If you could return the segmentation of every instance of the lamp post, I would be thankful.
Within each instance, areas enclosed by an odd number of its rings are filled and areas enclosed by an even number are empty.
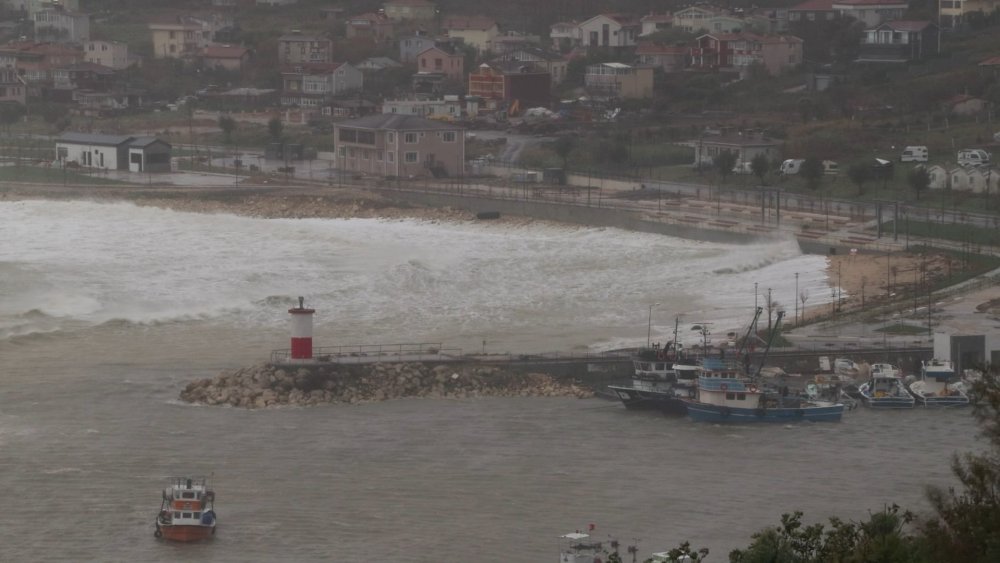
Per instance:
[[[653,307],[661,305],[657,302],[649,305],[649,310],[647,330],[647,348],[649,348],[651,343],[651,318]]]
[[[799,313],[798,310],[798,288],[799,274],[797,271],[795,274],[795,293],[793,299],[795,302],[795,325],[798,326]]]

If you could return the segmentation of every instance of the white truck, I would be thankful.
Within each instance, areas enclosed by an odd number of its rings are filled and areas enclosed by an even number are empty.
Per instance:
[[[957,161],[960,166],[982,166],[989,165],[991,161],[991,154],[982,149],[963,149],[957,152]]]
[[[906,146],[902,152],[899,159],[900,162],[927,162],[929,159],[929,152],[927,146]]]

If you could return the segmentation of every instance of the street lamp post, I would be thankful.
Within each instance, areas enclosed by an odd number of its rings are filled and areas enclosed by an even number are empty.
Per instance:
[[[649,305],[649,310],[647,330],[647,348],[649,348],[651,343],[651,318],[653,307],[661,305],[657,302]]]
[[[793,299],[795,302],[795,325],[798,326],[799,313],[798,312],[798,288],[799,274],[797,271],[795,274],[795,293]]]

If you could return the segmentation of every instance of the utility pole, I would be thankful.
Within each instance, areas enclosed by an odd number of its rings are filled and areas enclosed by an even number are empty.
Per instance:
[[[797,327],[799,323],[798,302],[798,288],[799,274],[797,271],[795,274],[795,292],[794,296],[795,306],[795,324]]]

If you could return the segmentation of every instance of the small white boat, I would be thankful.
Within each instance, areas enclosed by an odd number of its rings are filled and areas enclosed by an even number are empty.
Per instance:
[[[926,406],[946,407],[961,406],[968,406],[970,402],[961,382],[957,380],[955,371],[952,362],[943,360],[933,359],[922,364],[921,378],[911,382],[908,388],[918,404]]]
[[[873,408],[891,408],[896,409],[913,408],[915,401],[914,397],[909,393],[901,377],[900,371],[890,364],[879,363],[871,365],[871,376],[867,382],[859,386],[859,392],[864,403]]]

